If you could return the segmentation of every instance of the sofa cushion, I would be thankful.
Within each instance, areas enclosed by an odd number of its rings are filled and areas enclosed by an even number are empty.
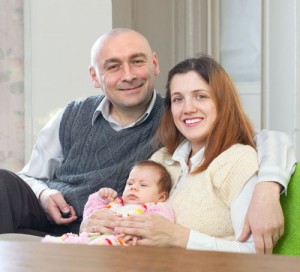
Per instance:
[[[283,210],[285,221],[285,226],[284,235],[280,239],[274,249],[272,253],[286,255],[300,256],[300,162],[297,162],[296,169],[290,180],[287,191],[287,195],[283,194],[281,197],[281,203]]]

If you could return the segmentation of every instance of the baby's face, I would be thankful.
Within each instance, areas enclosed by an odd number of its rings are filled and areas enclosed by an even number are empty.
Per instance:
[[[141,204],[150,202],[163,201],[162,197],[163,193],[159,193],[158,183],[159,177],[159,173],[151,167],[139,166],[135,166],[131,171],[128,178],[122,197],[126,205],[127,204]]]

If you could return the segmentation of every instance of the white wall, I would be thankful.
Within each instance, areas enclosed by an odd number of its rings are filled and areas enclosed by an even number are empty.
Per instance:
[[[96,39],[103,33],[112,28],[112,15],[111,0],[26,0],[24,4],[25,53],[25,156],[27,160],[37,135],[41,128],[57,110],[65,106],[68,101],[87,96],[97,94],[100,89],[94,89],[91,84],[88,72],[88,68],[90,61],[90,49]]]
[[[24,156],[24,89],[24,79],[23,68],[24,64],[23,57],[23,5],[22,0],[6,1],[0,0],[0,88],[0,168],[7,169],[13,171],[18,171],[23,166]]]
[[[253,1],[241,0],[220,0],[220,59],[225,68],[234,79],[239,91],[246,112],[257,128],[264,128],[286,132],[294,142],[297,160],[300,161],[300,3],[296,0],[257,0]]]
[[[90,48],[95,39],[104,32],[112,27],[112,11],[111,0],[24,0],[25,18],[25,111],[26,156],[28,157],[38,132],[53,112],[62,107],[70,100],[89,95],[97,94],[99,90],[93,89],[89,78],[88,71]],[[300,158],[300,58],[300,3],[296,0],[279,0],[275,1],[263,0],[263,47],[262,56],[263,60],[262,75],[263,79],[261,107],[259,101],[253,100],[253,87],[249,97],[248,92],[242,94],[243,101],[247,112],[252,112],[251,116],[257,127],[261,124],[261,128],[275,129],[287,132],[294,139],[298,162]],[[128,24],[118,26],[131,26],[134,22],[139,24],[139,29],[149,34],[150,41],[155,40],[161,43],[154,44],[159,48],[166,37],[170,37],[171,45],[162,45],[163,49],[168,48],[173,52],[176,45],[180,50],[174,55],[182,54],[184,47],[180,47],[191,35],[193,40],[198,37],[206,36],[195,33],[203,31],[198,27],[203,25],[196,18],[201,10],[198,6],[205,6],[206,1],[191,1],[183,2],[175,0],[164,1],[163,7],[170,8],[172,12],[161,14],[167,23],[175,24],[176,32],[172,33],[160,32],[153,23],[152,16],[144,16],[138,9],[149,13],[149,8],[145,11],[143,4],[148,6],[151,1],[128,1],[123,5],[124,0],[113,0],[115,4],[125,15],[114,19],[123,18],[120,23],[124,24],[124,19]],[[170,65],[171,57],[162,53],[160,59],[163,70],[167,70]],[[161,77],[162,82],[158,81],[158,85],[164,90],[164,81]],[[176,39],[177,36],[181,38],[184,32],[188,36],[184,39]],[[256,97],[260,98],[260,94],[255,93]],[[157,1],[152,4],[157,7]],[[177,22],[176,17],[182,18]],[[190,24],[196,28],[189,28]],[[173,17],[179,14],[183,16]],[[196,48],[201,47],[197,44]]]
[[[166,91],[165,89],[168,71],[177,63],[185,58],[194,56],[197,54],[207,52],[207,5],[206,0],[189,0],[189,1],[175,0],[112,0],[113,18],[113,27],[128,27],[136,30],[144,35],[149,41],[153,50],[158,54],[160,69],[160,74],[156,80],[155,86],[157,91],[164,95]]]
[[[300,12],[299,1],[295,0],[276,0],[278,1],[265,0],[263,3],[263,16],[264,20],[263,35],[263,66],[262,70],[263,78],[263,102],[262,106],[263,112],[263,127],[270,129],[283,131],[289,134],[294,141],[296,152],[296,158],[300,162],[300,144],[299,140],[300,118],[299,104],[300,96],[300,47],[299,43],[300,27],[300,19],[299,21]]]
[[[220,3],[220,25],[219,29],[220,33],[220,39],[219,43],[220,50],[219,54],[221,63],[234,81],[238,90],[246,113],[254,125],[256,129],[261,129],[261,54],[261,0],[250,1],[246,0],[222,0]]]

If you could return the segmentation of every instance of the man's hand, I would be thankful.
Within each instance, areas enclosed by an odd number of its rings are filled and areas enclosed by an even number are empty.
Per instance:
[[[262,253],[271,254],[273,249],[277,242],[284,232],[284,221],[283,212],[279,201],[280,197],[280,191],[281,187],[278,183],[272,182],[261,182],[256,185],[245,220],[245,222],[242,233],[239,239],[240,243],[246,241],[251,233],[252,232],[254,240],[257,253]]]
[[[40,194],[40,202],[43,208],[47,215],[48,219],[53,221],[54,223],[59,225],[62,224],[69,224],[76,220],[77,218],[75,211],[72,207],[67,204],[63,196],[60,192],[56,190],[46,189]],[[70,216],[67,218],[63,218],[62,213],[66,214],[70,213]]]
[[[84,232],[88,233],[97,234],[107,233],[111,234],[114,232],[115,222],[117,222],[122,216],[108,209],[102,208],[104,209],[99,209],[94,211],[82,220],[82,222],[80,226],[80,232]]]

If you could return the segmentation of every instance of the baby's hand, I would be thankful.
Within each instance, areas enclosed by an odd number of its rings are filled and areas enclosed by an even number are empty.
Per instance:
[[[104,187],[99,190],[99,195],[103,201],[107,202],[108,203],[114,200],[117,196],[117,192],[114,190],[110,188]]]

